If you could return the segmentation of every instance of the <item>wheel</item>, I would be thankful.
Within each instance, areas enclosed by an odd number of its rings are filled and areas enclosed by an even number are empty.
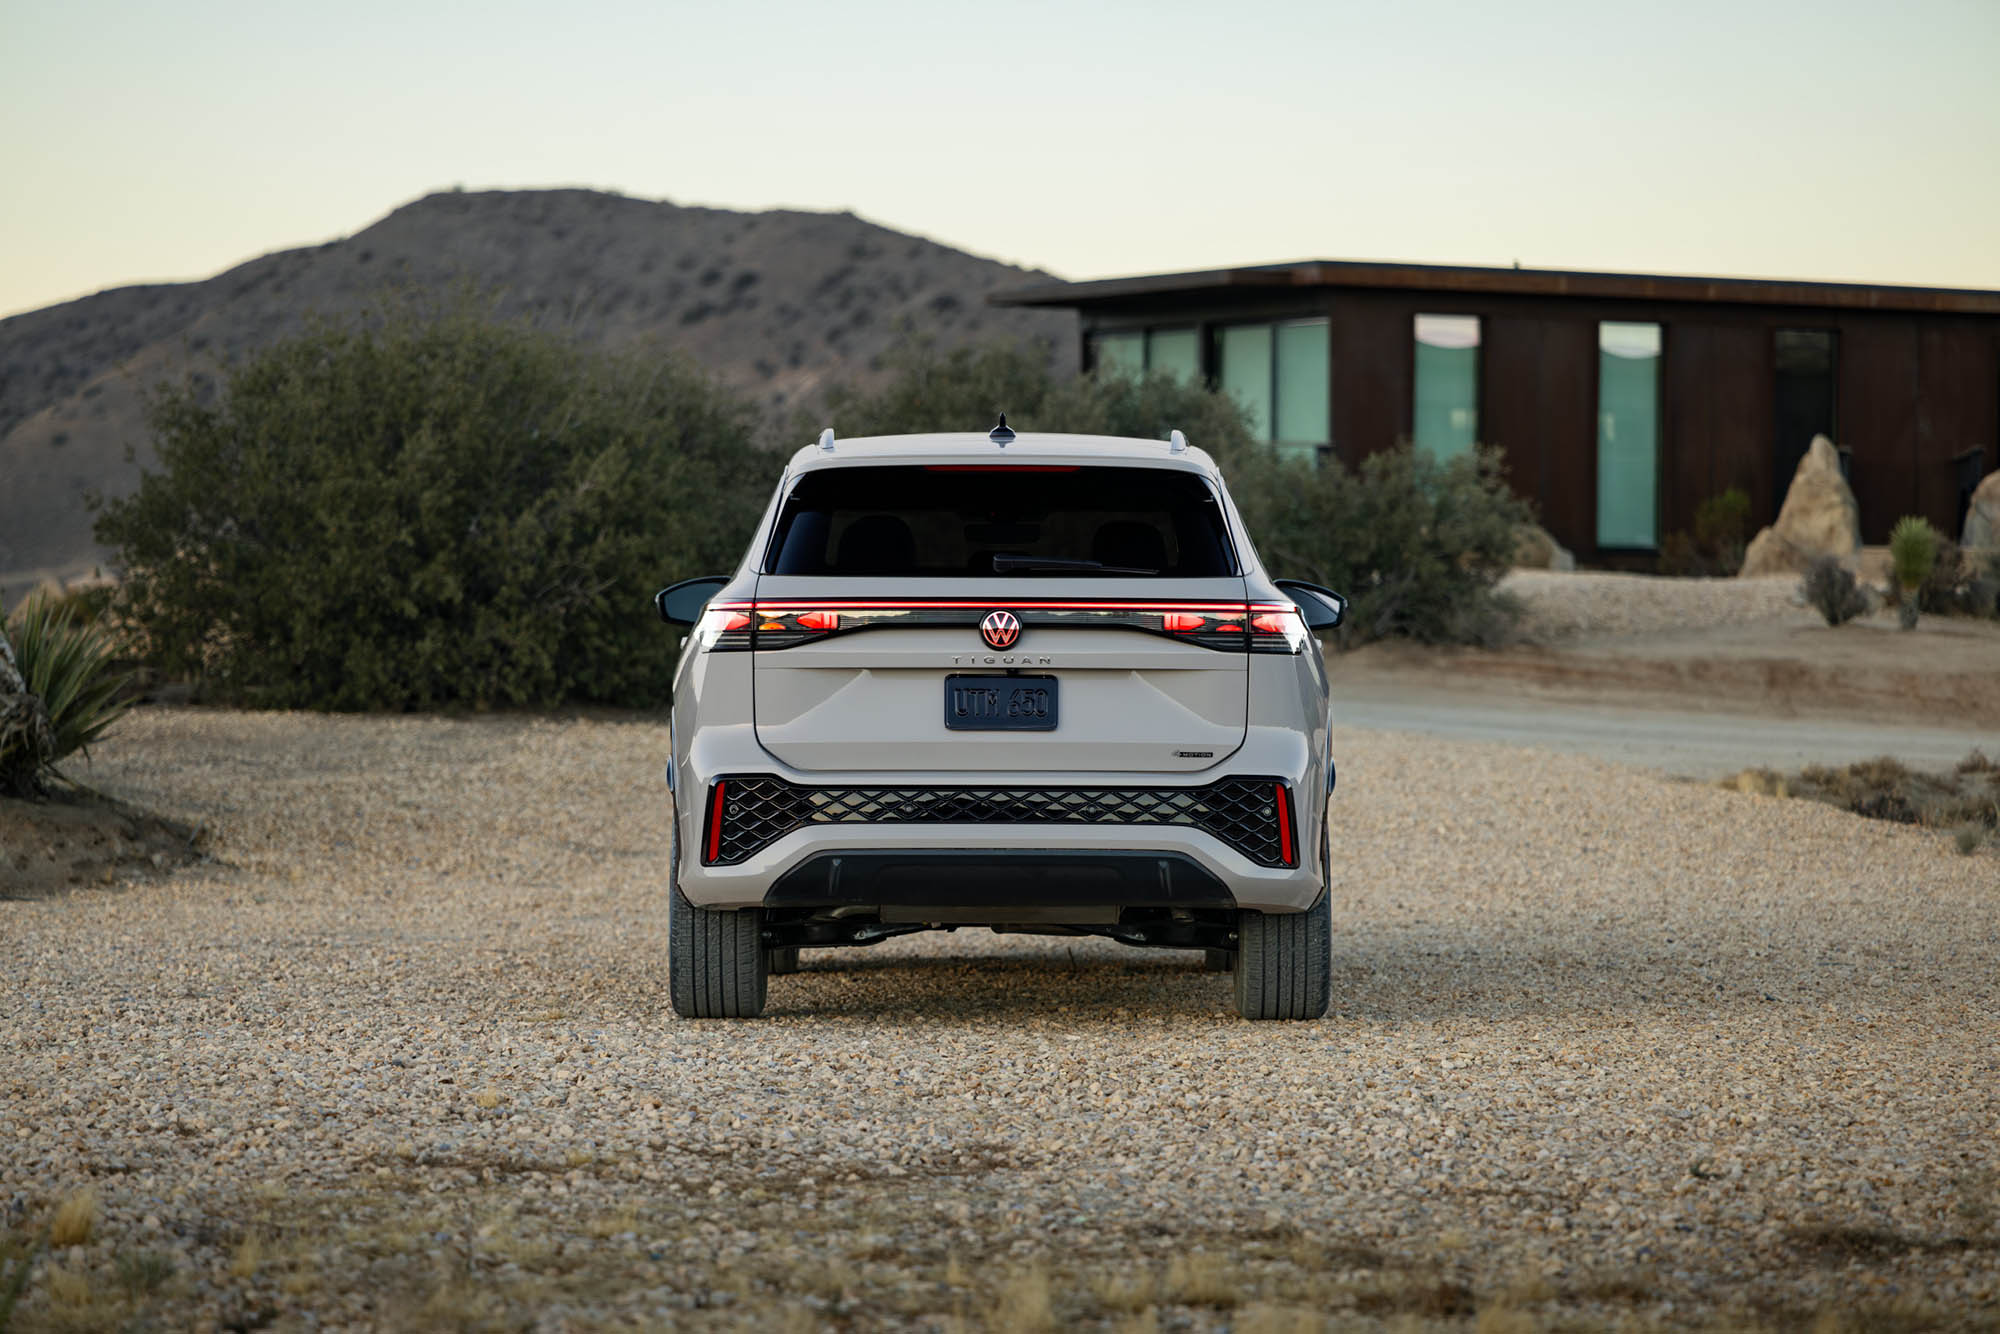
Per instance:
[[[695,907],[685,898],[678,884],[678,840],[671,848],[669,939],[669,991],[674,1012],[683,1018],[753,1018],[760,1015],[766,1000],[769,954],[762,944],[759,910],[712,910]]]
[[[1235,964],[1235,952],[1227,949],[1203,949],[1203,971],[1214,973],[1225,973],[1233,971]]]
[[[1302,913],[1269,914],[1246,910],[1239,914],[1239,946],[1235,971],[1235,994],[1240,1015],[1251,1020],[1303,1020],[1323,1017],[1330,1001],[1331,897],[1324,889],[1314,907]]]
[[[799,960],[800,952],[798,946],[768,949],[767,969],[770,975],[783,975],[796,973],[799,969]]]

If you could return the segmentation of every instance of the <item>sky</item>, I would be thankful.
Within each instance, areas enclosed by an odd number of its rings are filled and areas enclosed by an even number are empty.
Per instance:
[[[202,278],[260,254],[350,234],[435,189],[587,186],[690,205],[844,210],[961,248],[1076,279],[1311,258],[1349,258],[2000,288],[2000,0],[1590,0],[1156,3],[673,3],[668,0],[572,0],[564,5],[348,0],[341,4],[0,0],[0,316],[133,282]]]

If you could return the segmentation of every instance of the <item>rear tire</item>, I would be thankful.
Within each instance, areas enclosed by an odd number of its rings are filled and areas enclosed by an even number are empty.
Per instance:
[[[1213,973],[1227,973],[1233,971],[1236,957],[1235,952],[1227,949],[1211,949],[1203,949],[1203,971]]]
[[[1308,1020],[1323,1017],[1330,1003],[1331,895],[1324,890],[1314,907],[1302,913],[1270,914],[1246,910],[1239,914],[1239,949],[1235,963],[1235,993],[1239,1014],[1250,1020]]]
[[[756,909],[714,910],[695,907],[683,896],[676,879],[670,886],[669,951],[669,987],[673,1010],[683,1018],[755,1018],[761,1014],[766,998],[769,957],[762,943],[760,912]]]
[[[767,971],[772,976],[793,974],[799,971],[800,952],[798,946],[791,947],[773,948],[768,950]]]

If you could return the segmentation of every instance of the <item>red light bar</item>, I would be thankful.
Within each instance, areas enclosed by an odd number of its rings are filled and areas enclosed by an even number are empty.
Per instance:
[[[1279,831],[1281,860],[1287,867],[1294,864],[1292,831],[1287,788],[1282,782],[1275,785],[1275,798]]]
[[[980,599],[840,599],[806,598],[785,600],[765,599],[753,603],[709,604],[753,610],[763,615],[788,614],[818,608],[856,611],[986,609],[1002,606],[1011,609],[1058,610],[1111,610],[1157,612],[1188,612],[1242,616],[1246,611],[1245,603],[1213,602],[1105,601],[1084,599],[1024,601],[997,595]]]
[[[719,845],[721,836],[724,798],[726,783],[719,780],[713,788],[709,820],[706,860],[711,863],[715,862],[719,855]]]

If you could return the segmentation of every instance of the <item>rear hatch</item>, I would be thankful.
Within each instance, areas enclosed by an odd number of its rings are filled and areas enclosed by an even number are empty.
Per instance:
[[[803,771],[1202,771],[1241,746],[1246,731],[1248,670],[1245,588],[1217,498],[1202,473],[1180,468],[1123,466],[981,467],[858,464],[809,470],[798,479],[778,516],[751,612],[755,727],[758,740],[773,756]]]

